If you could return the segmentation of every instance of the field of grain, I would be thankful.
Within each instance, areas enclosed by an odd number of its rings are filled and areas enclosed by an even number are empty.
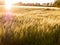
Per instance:
[[[1,13],[0,18],[0,45],[60,45],[60,10],[51,9],[53,10],[49,9],[30,9],[32,8],[29,9],[21,8],[16,9],[18,8],[11,10],[12,14],[11,13],[9,18],[9,16],[5,16],[4,10],[2,14],[2,12],[0,12]]]

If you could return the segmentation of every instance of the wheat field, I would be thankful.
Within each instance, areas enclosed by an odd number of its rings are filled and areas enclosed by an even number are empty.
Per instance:
[[[11,10],[12,14],[9,15],[11,16],[6,16],[3,10],[2,12],[1,10],[0,15],[0,45],[60,45],[60,10],[51,9],[53,10],[49,9],[33,9],[29,8],[31,9],[19,8],[17,9],[13,9]]]

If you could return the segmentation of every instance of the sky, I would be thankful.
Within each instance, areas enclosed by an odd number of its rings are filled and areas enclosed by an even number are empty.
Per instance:
[[[44,3],[48,3],[50,2],[54,3],[56,1],[54,0],[0,0],[0,2],[3,1],[7,1],[9,3],[16,3],[20,2],[27,3],[42,3],[40,4]]]
[[[42,3],[40,4],[45,3],[53,2],[54,4],[55,0],[21,0],[22,2],[27,3]]]

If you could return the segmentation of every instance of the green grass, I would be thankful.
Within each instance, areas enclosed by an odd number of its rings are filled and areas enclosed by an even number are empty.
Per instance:
[[[33,12],[36,10],[32,10],[34,11],[31,11],[28,13],[29,12],[25,13],[24,12],[24,16],[23,14],[22,16],[20,11],[20,16],[17,14],[12,16],[11,20],[5,20],[4,15],[0,16],[0,45],[60,45],[60,17],[58,13],[57,15],[55,14],[53,16],[53,12],[50,11],[46,11],[45,9],[45,12],[40,12],[40,10],[39,10],[35,12]],[[51,13],[50,14],[50,15],[47,14]],[[54,12],[55,13],[55,10]]]

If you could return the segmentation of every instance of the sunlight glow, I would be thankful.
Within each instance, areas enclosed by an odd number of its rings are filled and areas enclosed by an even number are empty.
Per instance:
[[[12,6],[12,4],[10,0],[6,0],[5,3],[5,8],[9,10]]]
[[[5,8],[9,10],[10,9],[11,9],[14,3],[18,3],[20,1],[18,0],[5,0]]]

